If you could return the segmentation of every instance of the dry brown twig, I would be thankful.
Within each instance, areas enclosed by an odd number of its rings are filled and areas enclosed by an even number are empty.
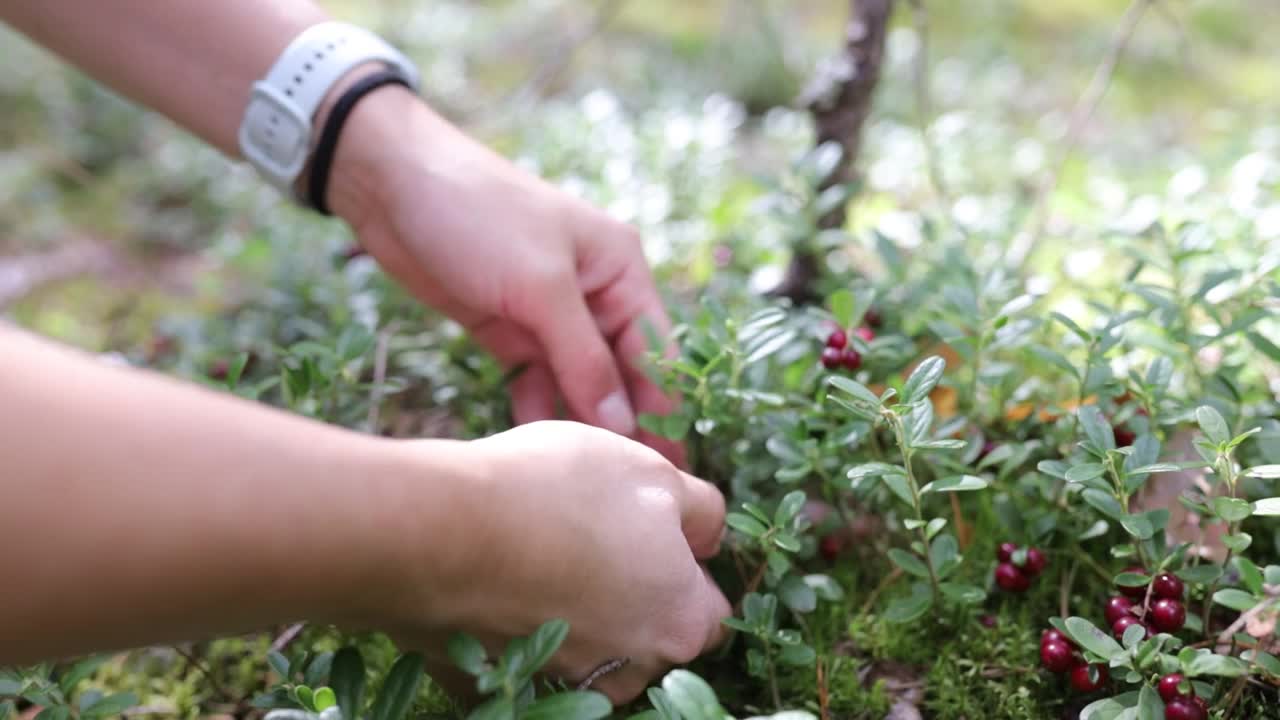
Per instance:
[[[1058,186],[1063,169],[1079,144],[1084,128],[1093,116],[1105,94],[1146,10],[1155,5],[1159,0],[1133,0],[1120,21],[1106,53],[1096,69],[1089,84],[1074,106],[1059,157],[1042,178],[1037,188],[1035,203],[1024,228],[1014,236],[1008,252],[1009,262],[1013,265],[1021,265],[1041,239],[1047,225],[1050,201]]]

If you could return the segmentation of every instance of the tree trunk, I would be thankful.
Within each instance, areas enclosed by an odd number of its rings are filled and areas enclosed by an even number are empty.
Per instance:
[[[835,185],[849,183],[857,178],[857,163],[864,124],[870,113],[875,90],[880,77],[888,24],[895,0],[850,0],[850,18],[845,27],[845,45],[837,56],[820,67],[802,99],[813,117],[818,144],[833,141],[842,147],[841,159],[829,176],[821,181],[819,191]],[[769,294],[788,298],[799,304],[816,302],[819,298],[813,286],[820,274],[820,260],[810,247],[796,246],[787,272],[781,284]],[[846,213],[843,204],[819,219],[818,229],[839,228],[845,223]]]

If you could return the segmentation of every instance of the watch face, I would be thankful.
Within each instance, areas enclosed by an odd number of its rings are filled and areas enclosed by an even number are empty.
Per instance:
[[[290,183],[303,166],[309,140],[309,124],[294,104],[283,101],[272,88],[257,86],[244,120],[242,142],[246,144],[245,153],[256,163],[267,166],[262,169]]]

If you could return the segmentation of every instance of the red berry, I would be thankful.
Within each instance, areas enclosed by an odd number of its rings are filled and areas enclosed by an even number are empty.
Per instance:
[[[843,548],[843,544],[835,533],[822,538],[819,543],[819,551],[823,558],[829,562],[834,562],[840,554]]]
[[[1122,447],[1131,446],[1136,440],[1136,434],[1124,426],[1113,426],[1113,434],[1117,447]]]
[[[1147,592],[1147,586],[1119,586],[1119,590],[1122,594],[1127,596],[1132,599],[1144,599]],[[1127,573],[1142,574],[1146,574],[1146,569],[1139,567],[1129,567],[1123,571]]]
[[[1012,561],[1012,555],[1019,548],[1015,543],[1005,542],[998,546],[996,555],[998,560],[1003,563],[1008,563]]]
[[[865,312],[863,319],[867,325],[873,328],[879,328],[882,324],[882,318],[879,312],[876,308],[870,308]]]
[[[1184,582],[1174,574],[1165,572],[1158,575],[1154,578],[1152,591],[1154,596],[1158,598],[1164,598],[1178,600],[1182,599],[1184,592]]]
[[[826,346],[830,348],[841,349],[845,348],[847,344],[847,334],[841,329],[836,329],[829,335],[826,342]]]
[[[1074,647],[1074,644],[1066,635],[1054,628],[1049,628],[1042,632],[1041,641],[1042,648],[1046,644],[1052,642],[1062,643]]]
[[[841,350],[835,348],[825,347],[821,354],[821,362],[824,367],[828,369],[835,369],[840,367],[842,355]]]
[[[219,381],[226,380],[229,374],[230,366],[229,361],[224,359],[220,359],[213,362],[209,367],[208,374],[211,379]]]
[[[986,440],[983,445],[977,459],[980,460],[995,451],[999,446],[999,444],[992,440]]]
[[[855,329],[855,334],[866,343],[872,342],[876,336],[875,332],[870,327],[862,326]]]
[[[1100,688],[1108,679],[1107,665],[1097,664],[1092,665],[1082,664],[1076,666],[1071,672],[1070,680],[1073,687],[1080,692],[1092,692]],[[1096,679],[1091,679],[1091,671],[1096,672]]]
[[[1203,711],[1207,717],[1210,709],[1208,701],[1201,697],[1193,695],[1191,699],[1193,703]]]
[[[1136,625],[1143,625],[1142,621],[1132,615],[1126,615],[1117,620],[1112,625],[1113,636],[1118,640],[1122,639],[1125,632],[1129,627]],[[1153,633],[1149,632],[1145,635],[1148,637]]]
[[[997,625],[997,618],[992,615],[984,615],[979,618],[980,624],[987,628],[995,628]]]
[[[1158,685],[1158,691],[1162,699],[1167,703],[1172,702],[1175,698],[1184,697],[1184,694],[1180,692],[1178,688],[1180,683],[1184,680],[1184,676],[1179,673],[1173,673],[1160,678]]]
[[[1150,620],[1157,629],[1162,632],[1173,633],[1178,631],[1184,626],[1186,619],[1186,610],[1180,601],[1164,598],[1155,602],[1151,609]]]
[[[1008,592],[1022,592],[1028,589],[1030,585],[1030,580],[1014,564],[1005,562],[998,565],[995,574],[995,579],[998,586],[1002,589]]]
[[[1128,616],[1132,616],[1131,611],[1133,603],[1129,598],[1122,596],[1113,596],[1106,601],[1104,614],[1108,624],[1113,625],[1122,617]]]
[[[1038,576],[1043,570],[1047,564],[1047,560],[1044,554],[1038,548],[1028,548],[1026,555],[1026,560],[1023,567],[1023,571],[1032,577]]]
[[[1065,673],[1075,667],[1074,652],[1070,646],[1061,642],[1051,641],[1043,644],[1040,649],[1040,656],[1042,664],[1045,668],[1054,673]]]
[[[841,353],[841,362],[844,367],[849,370],[857,370],[861,365],[861,355],[851,347],[846,347]]]
[[[1179,697],[1165,705],[1164,720],[1207,720],[1208,716],[1207,710],[1198,703],[1191,699]]]

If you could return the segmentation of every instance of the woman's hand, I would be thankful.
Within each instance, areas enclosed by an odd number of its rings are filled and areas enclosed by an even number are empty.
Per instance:
[[[402,88],[387,88],[366,97],[349,118],[336,158],[329,204],[353,227],[364,247],[394,276],[423,301],[456,319],[507,366],[528,365],[512,388],[517,423],[556,418],[557,401],[563,400],[572,418],[641,439],[677,463],[684,461],[679,445],[637,432],[636,413],[668,413],[674,404],[646,375],[639,363],[647,349],[645,323],[662,338],[670,326],[634,229],[523,171],[457,130]]]
[[[465,631],[477,638],[496,656],[512,637],[527,635],[548,619],[561,617],[571,624],[568,638],[546,671],[575,685],[608,660],[628,658],[626,665],[592,683],[617,703],[634,698],[667,667],[687,662],[719,643],[723,635],[722,619],[730,614],[728,601],[698,561],[716,554],[724,526],[724,499],[712,485],[687,475],[643,445],[590,426],[566,422],[538,422],[471,443],[458,458],[466,465],[450,510],[456,518],[467,518],[465,531],[442,539],[439,527],[414,520],[416,501],[398,502],[406,511],[386,536],[400,555],[389,560],[391,588],[372,595],[392,604],[379,610],[378,626],[388,629],[404,646],[425,648],[436,663],[446,664],[444,649],[452,632]],[[421,560],[428,552],[447,555],[425,565]]]

